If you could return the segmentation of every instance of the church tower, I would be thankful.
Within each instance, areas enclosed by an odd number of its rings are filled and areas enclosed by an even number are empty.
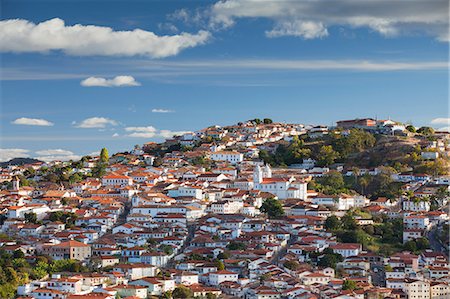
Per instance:
[[[272,172],[271,168],[269,164],[266,164],[265,166],[264,173],[264,177],[269,178],[273,177],[272,176]]]
[[[260,166],[258,165],[257,165],[254,170],[253,174],[253,178],[254,184],[258,184],[262,183],[263,179],[263,172]]]
[[[15,191],[19,191],[20,187],[20,179],[16,176],[15,175],[12,181],[12,190]]]

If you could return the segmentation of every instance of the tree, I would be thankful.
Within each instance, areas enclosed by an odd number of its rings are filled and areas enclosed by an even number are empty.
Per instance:
[[[15,250],[13,253],[13,258],[15,259],[24,258],[25,256],[25,255],[22,250]]]
[[[263,121],[264,124],[272,124],[273,123],[272,119],[268,118],[264,118]]]
[[[339,154],[334,150],[332,146],[328,145],[325,145],[320,148],[319,153],[316,160],[317,160],[317,164],[322,167],[330,165],[334,163],[335,161],[339,156]]]
[[[333,253],[326,251],[329,253],[326,253],[322,256],[319,259],[317,263],[318,266],[325,267],[329,267],[336,268],[337,263],[343,261],[343,259],[342,255],[334,253]]]
[[[216,266],[218,271],[225,270],[225,266],[223,262],[219,260],[216,261]]]
[[[226,259],[227,259],[231,256],[227,253],[225,252],[223,252],[219,254],[218,253],[217,258],[221,260]]]
[[[417,246],[415,241],[413,240],[409,240],[411,241],[406,242],[403,247],[404,247],[404,250],[412,252],[416,252],[417,250]]]
[[[24,216],[25,220],[27,223],[31,223],[36,224],[37,222],[37,217],[36,213],[32,212],[28,212],[30,213],[25,213]]]
[[[340,228],[341,227],[341,223],[338,217],[334,215],[332,215],[328,217],[325,222],[325,228],[328,230],[336,230]]]
[[[344,229],[349,230],[355,230],[358,226],[354,217],[348,211],[341,219],[342,225]]]
[[[181,285],[179,286],[173,290],[172,294],[173,298],[181,298],[179,299],[193,298],[193,291],[187,287],[183,285]]]
[[[100,154],[100,161],[103,163],[107,163],[109,160],[109,154],[107,149],[106,148],[102,148]]]
[[[300,266],[299,262],[297,261],[287,261],[282,265],[286,268],[293,271],[297,270]]]
[[[279,200],[277,200],[273,198],[267,198],[263,203],[260,208],[260,211],[267,214],[269,218],[278,218],[284,216],[284,212],[283,207]]]
[[[231,241],[227,246],[228,249],[231,250],[246,250],[247,246],[245,243],[241,242]]]
[[[104,163],[97,163],[95,167],[92,170],[92,176],[98,178],[100,178],[104,176],[106,172],[106,167]]]
[[[357,287],[357,283],[355,281],[351,280],[345,280],[342,287],[343,290],[355,290]]]
[[[341,173],[336,171],[331,171],[325,175],[321,178],[317,179],[317,183],[318,183],[317,189],[322,192],[329,195],[334,195],[347,192],[349,191],[345,188],[345,184],[344,179]]]
[[[425,135],[433,135],[435,131],[434,130],[433,128],[425,126],[421,127],[417,130],[417,134],[418,133]]]
[[[216,295],[212,293],[208,292],[206,295],[206,299],[217,299],[217,295]]]
[[[406,128],[407,131],[414,133],[416,133],[416,128],[412,125],[407,125]]]

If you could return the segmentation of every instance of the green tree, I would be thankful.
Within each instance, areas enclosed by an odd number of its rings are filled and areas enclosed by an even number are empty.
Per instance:
[[[417,130],[417,134],[418,133],[425,135],[433,135],[434,133],[435,132],[433,128],[425,126],[421,127]]]
[[[278,218],[284,216],[284,212],[283,207],[279,200],[272,198],[267,198],[263,203],[260,208],[260,211],[267,214],[269,218]]]
[[[37,221],[37,217],[36,213],[32,212],[29,212],[24,214],[24,218],[27,223],[31,223],[35,224],[39,221]]]
[[[103,163],[107,163],[109,160],[109,154],[107,149],[106,148],[102,148],[100,154],[100,161]]]
[[[216,295],[212,293],[208,292],[206,295],[206,299],[217,299],[217,295]]]
[[[339,156],[339,154],[334,150],[332,146],[328,145],[323,145],[320,149],[316,161],[317,159],[317,164],[322,167],[332,165]]]
[[[25,255],[22,250],[15,250],[13,253],[13,258],[15,259],[24,258],[25,256]]]
[[[412,125],[407,125],[406,128],[406,130],[410,131],[408,132],[416,133],[416,128]]]
[[[286,268],[290,270],[294,271],[298,269],[299,269],[300,265],[301,264],[297,261],[287,261],[282,265]]]
[[[230,250],[246,250],[247,246],[246,244],[242,242],[232,241],[226,246]]]
[[[193,298],[193,291],[187,287],[183,285],[181,285],[179,286],[173,290],[172,294],[173,298],[178,299],[176,298],[184,299],[189,298]]]
[[[342,287],[343,290],[355,290],[357,287],[357,283],[355,281],[351,280],[345,280]]]
[[[264,124],[272,124],[273,123],[272,119],[268,118],[264,118],[263,121]]]
[[[97,163],[95,167],[92,170],[92,176],[98,178],[100,178],[104,176],[106,172],[106,167],[104,163]]]
[[[325,228],[328,230],[336,230],[340,228],[341,226],[341,222],[337,216],[333,215],[332,215],[328,217],[325,222]]]
[[[331,171],[322,177],[317,179],[317,183],[318,183],[317,187],[318,191],[322,192],[329,195],[334,195],[342,193],[347,193],[348,191],[346,187],[345,186],[345,182],[343,177],[341,173],[336,171]]]
[[[219,260],[216,261],[216,266],[218,271],[225,270],[225,266],[223,262]]]
[[[230,257],[229,253],[223,252],[219,254],[218,253],[217,258],[221,260],[226,259],[228,259]]]

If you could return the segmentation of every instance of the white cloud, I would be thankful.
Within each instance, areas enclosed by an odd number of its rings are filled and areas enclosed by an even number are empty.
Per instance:
[[[71,123],[73,124],[78,128],[104,128],[108,125],[116,126],[118,123],[114,120],[108,118],[102,117],[91,117],[93,118],[88,118],[82,121],[78,124],[75,122]]]
[[[74,153],[70,151],[61,149],[49,149],[45,150],[42,150],[34,152],[38,155],[44,156],[53,155],[73,155]]]
[[[54,155],[50,156],[40,156],[34,157],[37,159],[45,162],[58,161],[65,161],[74,160],[72,161],[80,160],[82,157],[78,155]]]
[[[430,123],[434,125],[449,125],[450,127],[450,118],[436,118],[434,119],[430,122]]]
[[[160,136],[166,138],[172,138],[174,136],[178,135],[182,135],[190,131],[176,131],[164,130],[160,130],[159,135]]]
[[[305,38],[324,37],[327,27],[336,26],[343,26],[351,28],[367,28],[385,36],[394,36],[402,34],[424,34],[432,36],[441,41],[449,41],[449,20],[448,16],[449,6],[448,0],[440,0],[430,1],[426,0],[404,1],[378,0],[345,0],[333,1],[331,5],[329,0],[302,1],[282,0],[273,1],[259,0],[225,0],[217,2],[203,13],[203,18],[209,19],[210,28],[226,28],[234,25],[237,19],[244,18],[266,18],[274,21],[274,28],[266,34],[270,37],[275,37],[287,35],[298,36]],[[178,11],[179,19],[190,19],[183,10],[182,14]]]
[[[311,60],[289,59],[226,59],[222,60],[202,60],[180,61],[152,61],[148,62],[140,61],[138,63],[141,67],[145,67],[149,69],[164,67],[168,74],[172,70],[174,76],[186,75],[207,74],[215,73],[220,74],[234,70],[238,73],[243,69],[251,70],[252,69],[259,70],[263,69],[268,70],[296,70],[300,71],[307,70],[325,71],[332,70],[365,71],[397,71],[420,70],[447,70],[449,67],[449,62],[445,61],[407,61],[363,60]]]
[[[126,127],[124,131],[131,132],[131,133],[127,135],[128,137],[143,138],[154,138],[158,137],[169,138],[173,137],[175,135],[180,135],[186,133],[186,131],[177,131],[163,130],[159,130],[152,126],[148,126],[144,127]]]
[[[111,136],[114,137],[118,137],[121,136],[117,133],[115,133]]]
[[[111,79],[108,79],[100,77],[90,77],[85,79],[81,81],[80,85],[86,87],[114,87],[135,86],[140,86],[141,84],[135,80],[135,78],[131,76],[117,76]]]
[[[156,58],[161,58],[176,55],[182,50],[204,44],[212,36],[206,31],[200,31],[196,34],[182,33],[175,35],[158,36],[152,32],[139,29],[135,29],[131,31],[116,31],[112,28],[92,25],[86,25],[76,24],[71,26],[65,25],[64,21],[59,18],[55,18],[36,24],[24,19],[12,19],[0,21],[0,52],[37,52],[62,51],[68,55],[87,56],[91,55],[114,56],[130,56],[141,55]]]
[[[47,149],[45,150],[40,150],[35,152],[36,156],[35,158],[42,161],[46,162],[55,161],[62,161],[77,160],[81,159],[81,156],[75,154],[71,151],[62,149]]]
[[[125,131],[130,132],[133,132],[127,135],[127,136],[131,137],[144,138],[151,138],[156,137],[157,129],[152,126],[148,126],[144,127],[127,127],[126,126]]]
[[[30,118],[22,117],[12,121],[12,124],[21,125],[41,126],[52,126],[55,125],[51,122],[47,120],[43,119]]]
[[[321,22],[301,21],[297,20],[292,22],[281,22],[276,25],[271,31],[266,31],[266,36],[271,37],[292,36],[296,36],[301,37],[305,39],[311,39],[320,38],[328,36],[328,31]]]
[[[151,112],[156,113],[171,113],[175,111],[171,110],[165,109],[160,109],[154,108],[156,109],[152,109]]]
[[[29,157],[29,150],[24,149],[12,148],[6,149],[0,148],[0,162],[3,162],[8,161],[14,158],[20,158]]]

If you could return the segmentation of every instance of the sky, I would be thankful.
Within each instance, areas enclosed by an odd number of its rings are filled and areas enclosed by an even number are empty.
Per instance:
[[[97,153],[104,146],[111,152],[129,150],[136,144],[161,140],[186,131],[193,131],[212,125],[228,125],[254,118],[268,117],[281,122],[333,125],[337,120],[367,117],[393,120],[443,129],[450,127],[448,96],[449,68],[449,5],[447,0],[397,0],[347,0],[275,1],[253,0],[193,1],[41,1],[3,0],[0,5],[0,91],[1,101],[0,162],[15,157],[35,157],[45,161],[77,159],[84,155]]]

